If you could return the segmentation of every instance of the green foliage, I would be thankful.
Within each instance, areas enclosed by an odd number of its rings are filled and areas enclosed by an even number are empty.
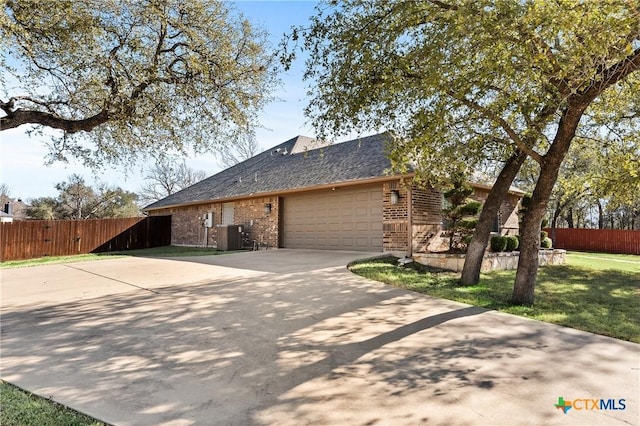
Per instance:
[[[398,171],[407,171],[409,163],[416,167],[419,177],[427,181],[446,181],[451,174],[474,168],[487,159],[499,160],[506,158],[516,146],[537,161],[544,161],[539,155],[549,147],[564,107],[591,88],[597,88],[598,101],[588,104],[587,117],[580,124],[580,132],[606,123],[619,134],[637,133],[639,86],[638,77],[630,73],[614,84],[608,80],[603,85],[605,70],[614,64],[634,61],[640,53],[638,45],[638,24],[640,12],[634,2],[500,2],[491,0],[436,2],[346,0],[341,2],[325,1],[308,28],[298,28],[293,39],[301,35],[309,57],[306,78],[314,82],[310,88],[311,100],[306,111],[321,136],[342,135],[358,129],[388,128],[396,138],[390,146],[392,162]],[[614,138],[614,132],[602,132],[601,139]]]
[[[68,181],[59,183],[54,186],[59,192],[57,197],[44,197],[33,200],[26,214],[35,219],[51,220],[56,219],[68,219],[77,220],[103,218],[134,217],[140,215],[140,210],[136,203],[138,196],[134,193],[118,188],[113,188],[103,184],[99,184],[97,190],[86,184],[84,178],[76,174],[72,174]]]
[[[515,236],[506,236],[506,244],[505,251],[510,252],[517,250],[519,246],[519,239]]]
[[[134,164],[140,154],[152,154],[157,157],[170,153],[184,153],[192,149],[198,153],[222,146],[250,131],[258,112],[269,99],[276,82],[275,58],[268,44],[267,34],[255,28],[226,2],[214,0],[182,1],[129,0],[33,1],[3,1],[0,13],[0,47],[3,53],[0,63],[0,75],[14,75],[16,83],[2,77],[2,130],[26,124],[51,127],[65,132],[52,141],[49,160],[53,161],[76,157],[93,166],[117,162]]]
[[[513,306],[508,304],[515,271],[499,271],[481,275],[480,284],[473,286],[457,286],[458,274],[421,268],[416,270],[396,266],[396,258],[359,262],[349,266],[354,273],[395,286],[430,295],[534,319],[633,342],[640,343],[640,317],[637,313],[637,295],[640,288],[640,262],[637,256],[603,254],[567,253],[567,265],[545,266],[539,270],[535,306]]]
[[[640,166],[640,146],[631,140],[631,135],[622,135],[602,141],[597,131],[591,129],[576,138],[562,166],[550,200],[549,210],[556,226],[629,228],[634,219],[633,210],[640,206],[640,174],[637,170]],[[598,222],[590,222],[587,212],[593,208],[597,208],[599,212]]]
[[[541,231],[540,232],[540,239],[541,241],[547,238],[548,236],[548,232],[543,230]]]
[[[469,238],[478,222],[477,217],[481,208],[482,204],[472,199],[468,198],[474,191],[472,187],[464,181],[464,175],[455,175],[451,182],[452,188],[446,191],[443,195],[447,206],[443,210],[443,214],[448,224],[446,232],[449,239],[449,250],[457,252],[465,252],[468,245]]]
[[[459,227],[470,230],[474,230],[477,225],[478,221],[478,219],[463,219],[458,222]]]
[[[473,200],[469,201],[467,200],[466,204],[461,205],[459,211],[460,215],[467,216],[475,216],[479,214],[482,206],[482,203]]]
[[[547,237],[541,240],[541,248],[548,249],[552,248],[552,239]]]
[[[76,426],[103,426],[105,424],[91,417],[78,412],[55,402],[22,390],[4,381],[0,381],[0,406],[3,408],[0,411],[0,423],[3,425],[53,425]]]
[[[507,246],[507,239],[505,236],[499,235],[495,235],[490,237],[490,246],[492,251],[495,252],[504,252]]]

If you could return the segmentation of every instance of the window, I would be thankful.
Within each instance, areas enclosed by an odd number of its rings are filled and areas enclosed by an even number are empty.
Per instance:
[[[230,225],[234,224],[234,204],[232,203],[224,203],[222,206],[222,225]]]

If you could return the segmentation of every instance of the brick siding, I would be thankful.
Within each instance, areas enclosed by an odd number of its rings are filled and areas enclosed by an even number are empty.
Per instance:
[[[149,215],[172,215],[172,245],[202,246],[217,247],[217,225],[222,224],[222,203],[207,203],[191,206],[185,206],[151,211]],[[261,246],[278,247],[278,235],[279,197],[264,197],[234,202],[234,224],[242,226],[243,232],[247,232],[249,241],[257,241]],[[213,213],[213,227],[205,229],[202,217],[209,212]],[[271,214],[265,214],[265,208],[266,203],[271,203]],[[207,237],[205,243],[205,233]]]
[[[406,251],[408,238],[407,219],[407,210],[408,194],[405,186],[396,181],[394,182],[384,182],[383,187],[383,251],[388,252],[395,252]],[[391,190],[399,190],[399,199],[397,204],[391,204]]]
[[[197,205],[163,209],[151,211],[149,215],[172,215],[172,245],[217,246],[216,235],[216,226],[222,223],[222,203],[205,203]],[[414,252],[437,251],[444,250],[448,247],[443,236],[442,193],[432,188],[420,188],[414,186],[411,191],[412,205],[412,239]],[[276,196],[234,201],[234,224],[242,225],[243,231],[248,233],[249,241],[257,241],[261,246],[278,247],[280,243],[280,199]],[[406,185],[398,180],[382,183],[383,199],[383,252],[406,252],[408,240],[408,220],[407,209],[409,196]],[[516,234],[518,227],[517,208],[519,197],[511,193],[500,208],[499,224],[502,234]],[[205,243],[205,231],[202,216],[212,211],[214,219],[214,226],[206,231],[207,238]],[[488,190],[476,187],[472,198],[484,202],[488,194]],[[397,204],[391,204],[391,190],[399,191],[399,199]],[[271,214],[265,214],[265,204],[271,204]]]

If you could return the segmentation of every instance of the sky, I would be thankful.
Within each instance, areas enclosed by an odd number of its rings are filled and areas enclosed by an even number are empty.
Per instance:
[[[68,176],[74,173],[80,174],[88,183],[93,185],[102,182],[137,193],[144,182],[145,169],[150,164],[142,164],[136,169],[124,170],[120,167],[100,172],[96,180],[95,173],[78,162],[45,164],[47,136],[27,136],[28,125],[0,132],[0,182],[8,185],[12,198],[20,198],[25,201],[39,197],[56,195],[55,184],[67,180]],[[294,137],[298,135],[314,136],[313,128],[308,124],[302,112],[307,103],[306,92],[307,83],[303,81],[304,61],[302,57],[296,60],[289,71],[280,75],[282,84],[273,95],[278,99],[267,105],[259,117],[260,127],[256,132],[258,142],[262,151]],[[292,26],[305,24],[310,16],[314,14],[315,1],[235,1],[235,7],[254,23],[260,26],[270,33],[273,46],[276,47],[284,34],[290,31]],[[188,166],[196,170],[204,170],[209,177],[222,169],[219,162],[212,153],[184,159]]]

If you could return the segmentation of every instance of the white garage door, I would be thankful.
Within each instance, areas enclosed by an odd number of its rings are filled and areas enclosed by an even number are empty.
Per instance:
[[[288,248],[300,248],[368,251],[382,251],[382,187],[378,185],[355,188],[339,188],[288,196],[283,199],[283,247]]]

